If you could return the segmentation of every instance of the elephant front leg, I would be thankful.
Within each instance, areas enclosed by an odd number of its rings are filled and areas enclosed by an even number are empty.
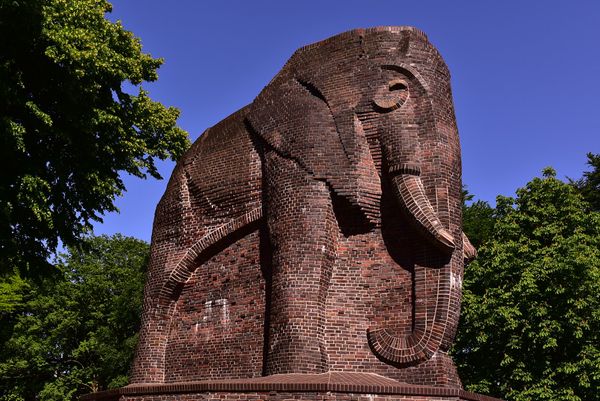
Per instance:
[[[313,178],[294,161],[280,156],[272,150],[265,153],[265,204],[272,258],[272,276],[266,366],[266,374],[292,373],[319,373],[327,371],[328,365],[324,342],[325,302],[335,256],[335,238],[337,231],[330,193],[326,184]]]

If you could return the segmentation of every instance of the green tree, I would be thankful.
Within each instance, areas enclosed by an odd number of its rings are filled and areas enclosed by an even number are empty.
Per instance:
[[[157,79],[157,70],[163,61],[142,52],[140,40],[123,28],[120,22],[112,23],[104,15],[111,10],[111,4],[104,0],[0,0],[0,127],[0,273],[12,273],[16,267],[22,272],[38,273],[55,250],[60,239],[67,245],[74,245],[105,212],[115,211],[114,200],[125,188],[119,173],[124,172],[140,177],[159,177],[154,159],[177,159],[188,146],[187,133],[176,126],[179,110],[151,100],[140,84]],[[123,88],[137,88],[137,93],[131,94]]]
[[[600,211],[600,154],[587,153],[587,157],[588,159],[587,164],[593,169],[590,171],[583,172],[583,177],[578,180],[570,180],[570,183],[576,187],[580,191],[582,195],[595,211]]]
[[[493,232],[496,218],[495,215],[495,209],[490,206],[489,203],[481,200],[473,201],[474,195],[470,194],[464,185],[462,192],[463,204],[462,208],[463,220],[463,230],[471,242],[473,246],[477,249],[490,238]]]
[[[16,273],[4,277],[0,277],[0,314],[4,312],[9,312],[21,306],[23,301],[23,293],[28,289],[28,283]]]
[[[469,265],[465,273],[462,320],[454,351],[460,374],[468,390],[495,395],[511,401],[539,400],[566,401],[600,401],[600,234],[600,213],[589,211],[589,207],[574,187],[556,179],[553,169],[545,169],[543,178],[536,178],[517,191],[517,199],[499,197],[497,203],[497,219],[492,237],[479,249],[478,259]]]
[[[74,400],[81,394],[121,386],[127,384],[127,374],[133,355],[139,329],[145,268],[149,251],[148,243],[135,239],[118,235],[111,237],[92,237],[85,239],[84,248],[70,248],[69,253],[59,258],[55,275],[45,275],[38,284],[29,279],[28,285],[22,286],[20,305],[9,311],[0,311],[0,400]]]

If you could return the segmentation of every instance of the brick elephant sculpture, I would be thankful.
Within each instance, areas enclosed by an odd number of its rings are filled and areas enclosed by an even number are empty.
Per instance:
[[[158,383],[220,378],[240,378],[283,373],[320,373],[330,371],[371,371],[413,383],[461,386],[447,354],[458,322],[464,256],[475,252],[463,235],[461,225],[461,172],[460,149],[450,86],[450,75],[442,58],[423,33],[411,27],[382,27],[347,32],[299,49],[252,103],[204,132],[177,165],[156,211],[140,338],[132,373],[132,383]]]

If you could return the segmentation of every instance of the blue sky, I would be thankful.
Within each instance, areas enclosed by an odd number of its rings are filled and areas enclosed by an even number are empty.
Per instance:
[[[366,0],[325,1],[280,1],[120,0],[113,2],[112,20],[118,20],[141,39],[144,51],[165,59],[157,82],[144,85],[154,99],[181,109],[180,125],[194,140],[206,129],[253,100],[297,48],[353,28],[383,25],[411,25],[422,29],[444,57],[451,71],[456,114],[462,145],[463,181],[477,198],[493,202],[497,195],[511,195],[546,166],[553,166],[561,177],[579,178],[586,167],[586,152],[600,153],[600,1],[402,1]],[[122,212],[105,215],[104,223],[95,225],[95,234],[121,233],[150,241],[154,210],[175,164],[167,162],[159,164],[163,181],[124,177],[128,191],[116,203]]]

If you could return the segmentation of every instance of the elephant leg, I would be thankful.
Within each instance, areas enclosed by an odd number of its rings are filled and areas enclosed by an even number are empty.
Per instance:
[[[336,222],[329,190],[326,184],[313,178],[293,160],[282,157],[273,151],[267,151],[264,158],[265,198],[266,213],[272,256],[272,274],[266,369],[266,374],[291,373],[319,373],[327,371],[328,365],[324,344],[325,302],[335,256]]]

